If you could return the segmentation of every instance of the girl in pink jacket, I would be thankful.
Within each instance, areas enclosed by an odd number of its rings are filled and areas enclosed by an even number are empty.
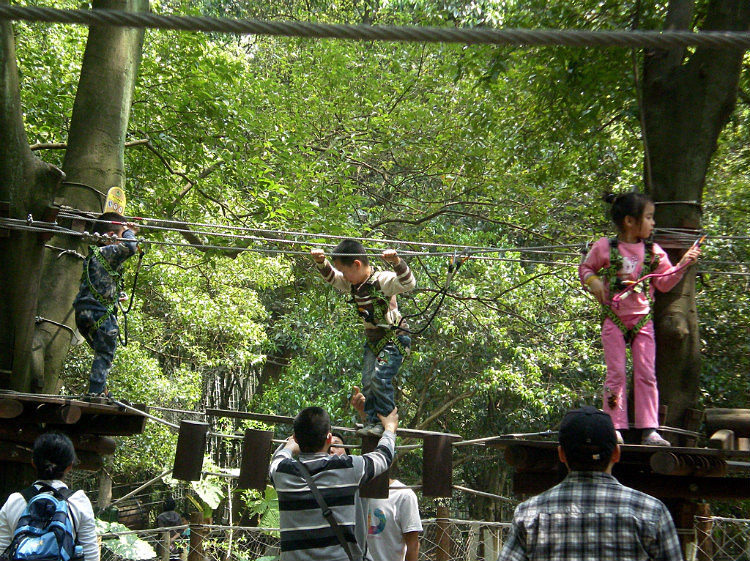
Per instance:
[[[668,446],[668,442],[658,432],[658,391],[655,373],[655,344],[651,305],[655,289],[664,292],[671,290],[682,278],[685,267],[696,262],[701,249],[697,246],[690,247],[676,266],[672,266],[665,251],[650,239],[654,226],[654,204],[648,196],[640,193],[629,192],[620,195],[608,194],[604,200],[612,204],[611,217],[617,229],[617,238],[601,238],[592,247],[579,269],[579,277],[585,288],[595,296],[603,309],[602,342],[607,370],[603,393],[603,409],[610,415],[617,430],[618,441],[622,442],[621,430],[628,428],[626,381],[626,345],[631,345],[633,369],[635,428],[642,429],[642,444]],[[637,280],[650,274],[656,276],[636,284]]]

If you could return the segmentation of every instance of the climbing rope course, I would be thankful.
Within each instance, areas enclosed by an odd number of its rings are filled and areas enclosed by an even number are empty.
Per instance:
[[[188,250],[193,249],[235,252],[251,252],[273,255],[308,255],[311,247],[332,248],[345,236],[289,230],[262,229],[240,226],[139,217],[131,217],[126,220],[138,222],[141,229],[147,231],[182,234],[188,232],[193,236],[202,236],[237,242],[250,242],[251,245],[231,245],[212,243],[195,244],[182,241],[158,240],[138,237],[138,243],[146,245],[179,247]],[[493,247],[394,239],[356,238],[365,243],[376,244],[398,249],[400,255],[407,257],[451,258],[459,255],[468,256],[473,260],[507,262],[558,267],[577,267],[583,243],[558,244],[508,247]],[[25,220],[4,217],[0,217],[0,228],[78,237],[89,241],[94,238],[91,234],[66,228],[55,222],[38,221],[29,215]],[[701,260],[701,266],[710,268],[698,272],[725,275],[750,276],[750,271],[724,271],[715,268],[732,266],[750,268],[750,263],[730,260],[711,261]],[[672,241],[688,247],[695,241],[697,234],[695,230],[676,228],[656,228],[656,235],[668,237]],[[57,217],[64,220],[84,220],[92,223],[99,222],[96,218],[76,209],[64,208]],[[746,236],[709,235],[709,240],[741,241],[750,239]],[[500,256],[506,254],[528,254],[529,258]],[[376,258],[380,256],[380,252],[370,249],[369,256]],[[551,260],[548,256],[559,257],[570,261]],[[60,250],[66,253],[74,253],[69,250]],[[419,246],[420,250],[408,249]]]

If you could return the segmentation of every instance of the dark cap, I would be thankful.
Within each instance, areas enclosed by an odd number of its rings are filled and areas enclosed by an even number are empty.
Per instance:
[[[596,463],[610,458],[617,444],[615,429],[610,416],[606,413],[591,406],[584,406],[579,409],[569,411],[562,420],[559,431],[559,442],[568,460],[586,463]]]

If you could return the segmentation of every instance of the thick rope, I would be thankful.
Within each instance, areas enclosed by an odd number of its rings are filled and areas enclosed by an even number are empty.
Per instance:
[[[67,10],[50,8],[1,5],[0,19],[88,25],[106,25],[199,32],[215,32],[296,37],[417,42],[542,46],[552,45],[587,47],[663,48],[697,46],[715,48],[733,48],[743,50],[750,48],[750,33],[714,31],[701,32],[679,31],[615,31],[495,29],[480,28],[466,29],[408,26],[381,26],[326,24],[303,22],[280,22],[260,20],[237,20],[225,18],[182,16],[127,12],[118,10]]]

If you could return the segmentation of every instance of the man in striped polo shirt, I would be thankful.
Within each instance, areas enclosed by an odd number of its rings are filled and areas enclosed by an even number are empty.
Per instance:
[[[359,497],[359,485],[387,471],[393,459],[398,416],[395,408],[386,416],[379,415],[384,431],[374,451],[360,456],[328,454],[332,439],[329,414],[321,407],[308,407],[300,412],[294,420],[294,434],[276,450],[271,462],[270,476],[279,498],[281,537],[281,561],[348,561],[348,556],[322,512],[297,466],[297,460],[304,464],[332,512],[349,545],[355,561],[368,560],[366,540],[367,531],[366,514]]]

